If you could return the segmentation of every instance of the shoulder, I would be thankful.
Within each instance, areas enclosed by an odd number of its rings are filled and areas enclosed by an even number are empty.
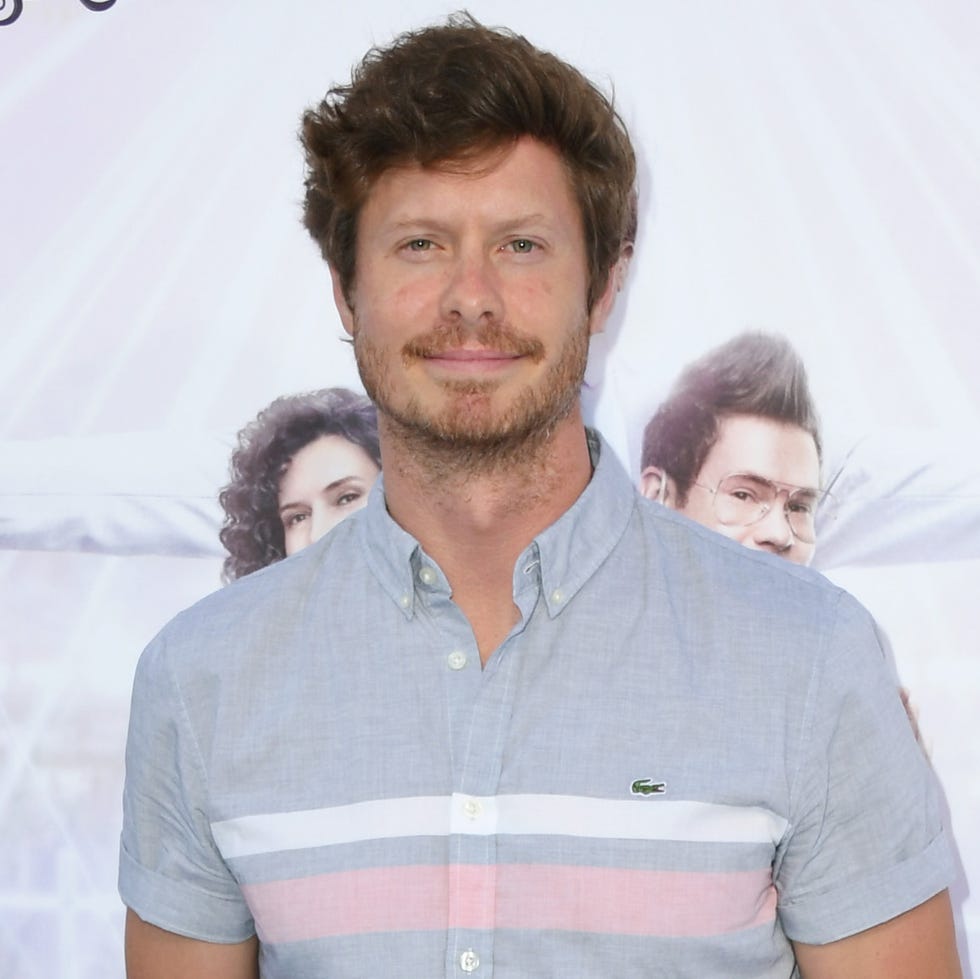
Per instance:
[[[734,542],[642,496],[637,501],[620,549],[629,555],[619,576],[639,580],[638,592],[645,602],[669,609],[672,621],[693,647],[718,649],[730,667],[736,659],[743,669],[751,661],[782,674],[791,666],[799,682],[815,668],[820,673],[840,657],[857,655],[876,664],[886,661],[877,628],[870,614],[857,600],[816,571]]]
[[[713,581],[727,580],[726,589],[766,590],[771,596],[789,594],[821,603],[846,601],[846,593],[817,571],[765,552],[752,549],[729,539],[660,504],[637,494],[632,531],[652,542],[661,551],[670,571],[684,578],[696,573],[697,577]]]
[[[309,609],[322,604],[326,596],[330,596],[337,580],[365,573],[355,532],[356,515],[319,541],[295,555],[237,580],[202,599],[176,616],[162,628],[143,656],[166,658],[178,674],[206,669],[220,671],[232,661],[239,663],[254,649],[261,655],[270,655],[307,617]]]

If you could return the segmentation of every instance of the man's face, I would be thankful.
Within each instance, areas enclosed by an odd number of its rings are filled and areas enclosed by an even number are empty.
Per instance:
[[[788,501],[786,492],[778,495],[764,518],[747,526],[724,525],[719,520],[715,498],[720,482],[731,474],[750,474],[790,487],[814,491],[801,497],[814,505],[819,479],[819,459],[813,437],[800,427],[753,415],[733,415],[720,420],[718,439],[710,451],[683,506],[677,509],[693,519],[751,548],[770,551],[798,564],[809,564],[816,544],[799,539],[790,525],[786,508]]]
[[[606,309],[604,296],[591,316],[586,309],[588,270],[580,212],[560,157],[550,148],[529,138],[476,161],[463,172],[409,166],[386,171],[373,186],[358,220],[355,285],[345,299],[335,278],[335,297],[346,329],[352,335],[361,379],[381,414],[408,432],[434,442],[474,447],[490,444],[516,444],[578,412],[578,391],[584,371],[590,333],[600,328]]]

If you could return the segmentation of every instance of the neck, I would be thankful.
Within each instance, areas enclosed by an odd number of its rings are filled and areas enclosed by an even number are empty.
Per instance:
[[[484,662],[512,628],[518,614],[512,600],[512,578],[515,561],[536,535],[560,517],[576,500],[591,478],[591,465],[581,413],[577,408],[552,429],[513,445],[476,446],[440,445],[403,430],[389,417],[379,417],[387,509],[394,520],[420,542],[425,552],[439,564],[452,586],[454,600],[470,621]]]

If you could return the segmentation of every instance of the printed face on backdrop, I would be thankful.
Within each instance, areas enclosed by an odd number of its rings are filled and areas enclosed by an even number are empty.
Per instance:
[[[282,476],[279,487],[279,514],[283,525],[286,555],[291,555],[319,539],[345,518],[366,504],[369,491],[381,470],[362,448],[339,435],[323,435],[307,444],[294,455]]]
[[[580,212],[559,155],[549,147],[525,137],[514,146],[477,161],[464,172],[408,167],[389,170],[376,181],[359,216],[355,285],[345,299],[335,278],[335,298],[346,329],[352,335],[361,379],[381,414],[427,439],[465,445],[522,441],[529,435],[560,420],[576,405],[591,333],[602,327],[612,287],[589,314],[586,307],[588,271]]]
[[[676,507],[676,493],[668,477],[655,467],[650,467],[642,474],[641,491],[650,498],[659,499],[700,523],[751,548],[769,551],[796,563],[809,564],[815,550],[813,519],[819,496],[819,458],[813,437],[801,427],[754,415],[734,415],[720,419],[717,440],[709,452],[683,506]]]

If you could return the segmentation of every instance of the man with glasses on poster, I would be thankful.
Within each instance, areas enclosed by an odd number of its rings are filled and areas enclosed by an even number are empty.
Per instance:
[[[818,421],[803,363],[786,339],[761,333],[745,333],[711,351],[687,367],[644,430],[640,489],[645,495],[750,548],[767,551],[798,564],[810,564],[817,544],[817,508],[826,513],[833,499],[820,488],[821,444]]]

